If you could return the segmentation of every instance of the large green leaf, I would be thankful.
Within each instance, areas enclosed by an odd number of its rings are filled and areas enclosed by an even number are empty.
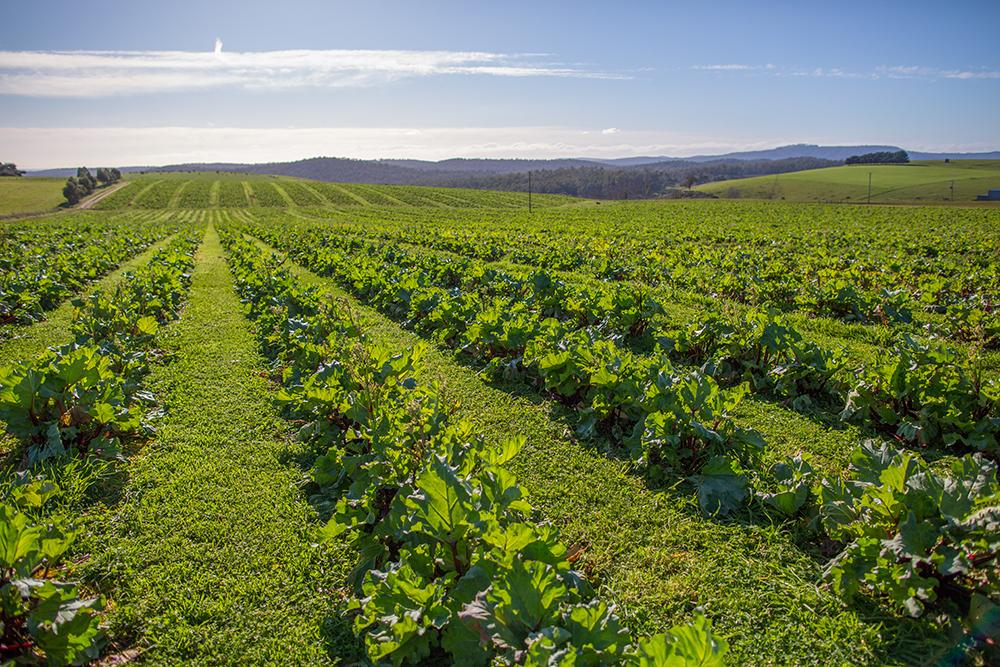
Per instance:
[[[741,510],[749,494],[747,479],[734,459],[724,456],[715,456],[706,463],[700,474],[691,478],[698,491],[699,506],[706,515],[726,516]]]
[[[417,480],[415,493],[406,499],[406,504],[413,512],[413,529],[441,540],[453,541],[462,537],[469,529],[468,521],[473,511],[471,494],[468,485],[459,478],[456,470],[440,459],[435,459],[428,468]]]

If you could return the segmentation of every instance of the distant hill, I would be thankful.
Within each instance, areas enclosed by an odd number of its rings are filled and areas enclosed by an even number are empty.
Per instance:
[[[524,173],[530,171],[600,165],[595,161],[583,159],[476,159],[454,158],[435,162],[409,159],[392,159],[370,160],[330,157],[316,157],[289,162],[253,163],[185,163],[161,166],[133,166],[119,167],[123,173],[150,172],[222,171],[227,172],[284,175],[334,182],[413,184],[416,179],[435,179],[457,174],[495,174]],[[28,176],[52,176],[67,177],[76,174],[76,167],[31,171]]]
[[[1000,159],[1000,151],[983,152],[973,153],[939,153],[912,151],[908,151],[911,160],[941,160],[945,159],[954,160],[996,160]]]
[[[871,203],[926,203],[971,202],[991,188],[1000,187],[1000,161],[955,160],[950,163],[938,160],[931,162],[916,162],[906,165],[870,165],[842,166],[775,175],[754,177],[706,183],[694,189],[725,198],[777,199],[791,201],[836,202],[867,202],[869,181],[871,176]]]
[[[366,160],[331,157],[317,157],[294,161],[249,164],[235,163],[195,163],[148,167],[121,167],[122,172],[227,172],[289,176],[329,182],[401,185],[420,185],[505,190],[527,190],[527,172],[534,172],[534,188],[536,192],[604,198],[654,197],[671,188],[737,178],[760,176],[836,166],[852,155],[881,151],[896,151],[899,147],[874,145],[830,146],[796,144],[766,150],[735,152],[717,156],[705,155],[686,158],[648,156],[611,159],[476,159],[456,158],[438,161],[407,159]],[[973,159],[1000,159],[1000,153],[938,153],[910,152],[913,160]],[[30,176],[68,176],[76,173],[74,168],[30,172]]]
[[[676,158],[665,156],[636,156],[638,157],[616,158],[609,159],[603,158],[591,158],[589,161],[609,166],[622,167],[629,167],[644,166],[650,164],[672,161],[692,160],[689,158]]]
[[[296,176],[328,181],[403,184],[419,182],[427,185],[456,174],[489,174],[498,175],[583,167],[630,168],[645,168],[666,163],[696,163],[730,161],[782,160],[796,158],[811,158],[841,162],[850,156],[879,151],[899,151],[899,146],[876,145],[824,146],[809,144],[794,144],[765,150],[733,152],[719,155],[699,155],[690,157],[644,156],[617,158],[515,159],[480,159],[454,158],[438,161],[407,159],[366,160],[330,157],[316,157],[296,161],[248,164],[234,163],[195,163],[160,166],[128,166],[119,168],[124,172],[171,171],[225,171]],[[973,153],[941,153],[908,151],[912,160],[1000,159],[1000,151]],[[76,167],[32,171],[27,175],[67,177],[76,173]]]
[[[482,159],[453,158],[439,161],[405,160],[395,160],[387,159],[379,160],[379,164],[386,164],[398,166],[429,172],[468,173],[490,173],[494,174],[515,173],[546,169],[554,169],[587,166],[594,166],[596,160],[580,159]]]
[[[899,146],[881,145],[823,146],[810,144],[794,144],[770,149],[726,153],[719,155],[700,155],[684,158],[664,156],[654,157],[650,156],[610,159],[594,159],[593,161],[616,166],[637,166],[669,161],[683,160],[697,162],[707,162],[721,160],[776,160],[800,157],[808,157],[836,161],[842,161],[851,156],[874,152],[888,151],[893,152],[901,150]],[[972,153],[940,153],[913,151],[907,151],[912,160],[975,159],[1000,159],[1000,151]]]
[[[795,144],[765,150],[737,152],[716,156],[697,156],[689,159],[700,161],[719,159],[734,159],[749,160],[772,159],[783,159],[795,157],[809,157],[837,161],[842,161],[854,155],[883,151],[899,151],[899,147],[875,145],[823,146],[807,144]]]
[[[841,164],[837,162],[812,158],[790,158],[779,160],[737,160],[731,159],[700,162],[673,160],[624,167],[596,164],[565,168],[537,170],[533,172],[533,191],[538,192],[604,199],[656,198],[671,192],[674,197],[678,187],[727,179],[819,169]],[[527,189],[527,177],[522,171],[503,174],[454,174],[449,180],[438,184],[513,192]]]

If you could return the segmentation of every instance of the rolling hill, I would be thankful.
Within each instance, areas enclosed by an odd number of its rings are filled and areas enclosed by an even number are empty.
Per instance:
[[[4,177],[0,180],[0,216],[13,216],[40,212],[54,209],[65,201],[62,192],[65,182],[64,178],[44,178]]]
[[[649,167],[660,163],[779,160],[795,158],[813,158],[822,160],[841,161],[853,155],[879,151],[898,151],[901,147],[888,145],[863,145],[823,146],[811,144],[791,144],[770,149],[679,157],[665,156],[641,156],[617,158],[503,159],[483,159],[453,158],[437,161],[409,159],[390,159],[368,160],[333,157],[315,157],[295,161],[246,164],[238,163],[186,163],[161,166],[132,166],[118,167],[124,172],[153,171],[217,171],[285,175],[340,182],[369,182],[407,184],[439,184],[430,181],[462,174],[504,174],[584,167],[632,168]],[[975,159],[1000,160],[1000,151],[976,153],[946,152],[936,153],[908,151],[912,160]],[[32,171],[31,176],[69,176],[75,173],[76,166]]]
[[[919,161],[904,165],[854,165],[722,181],[696,186],[696,190],[727,198],[778,199],[793,201],[863,202],[868,200],[868,178],[871,173],[871,199],[872,203],[957,202],[970,202],[991,188],[1000,188],[1000,160],[960,160],[947,163],[943,161]]]

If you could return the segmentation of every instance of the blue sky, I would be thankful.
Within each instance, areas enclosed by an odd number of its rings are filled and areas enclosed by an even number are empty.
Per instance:
[[[1000,150],[1000,2],[683,2],[276,2],[33,2],[7,3],[0,26],[0,158],[35,168],[81,163],[148,164],[192,160],[266,161],[322,155],[439,158],[454,156],[517,157],[683,155],[795,143],[887,143],[928,150]]]

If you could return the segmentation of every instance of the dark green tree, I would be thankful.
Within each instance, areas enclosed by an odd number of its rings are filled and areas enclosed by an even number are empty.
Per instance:
[[[70,177],[67,181],[63,189],[63,194],[69,204],[74,205],[78,203],[88,192],[80,182],[77,177]]]

